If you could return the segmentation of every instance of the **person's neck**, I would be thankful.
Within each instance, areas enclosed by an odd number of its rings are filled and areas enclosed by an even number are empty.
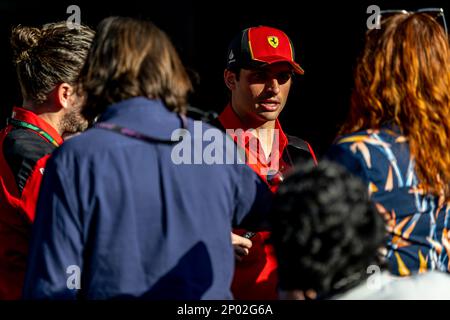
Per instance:
[[[62,135],[63,133],[60,127],[60,114],[61,113],[52,111],[50,107],[44,104],[39,106],[29,101],[24,101],[23,104],[23,108],[27,110],[31,111],[51,126],[57,131],[59,135]]]
[[[254,130],[254,134],[258,139],[266,157],[270,156],[270,155],[272,151],[275,134],[275,121],[269,121],[259,126]]]
[[[260,121],[256,119],[244,116],[244,115],[239,114],[235,109],[235,113],[246,128],[244,129],[250,130],[255,137],[257,137],[266,157],[270,155],[272,150],[274,141],[276,120],[266,121]]]

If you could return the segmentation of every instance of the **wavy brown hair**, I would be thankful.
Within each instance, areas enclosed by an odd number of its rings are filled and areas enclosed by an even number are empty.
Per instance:
[[[43,104],[52,90],[59,84],[64,82],[72,85],[76,84],[80,71],[83,66],[86,57],[92,40],[94,36],[94,31],[86,26],[82,25],[72,29],[68,28],[66,21],[61,22],[50,23],[41,27],[15,26],[12,30],[10,40],[13,53],[13,62],[16,67],[17,74],[21,88],[23,99],[31,101],[37,105]]]
[[[432,17],[424,13],[414,13],[412,14],[397,14],[382,21],[381,28],[368,31],[366,35],[366,44],[355,71],[355,82],[348,119],[341,129],[340,134],[348,133],[365,129],[376,129],[387,123],[396,124],[408,139],[411,153],[414,157],[418,176],[425,191],[435,194],[444,194],[446,199],[450,199],[449,185],[450,179],[450,54],[448,38],[443,29]]]
[[[143,96],[152,99],[160,99],[169,110],[184,113],[187,105],[187,95],[192,89],[192,85],[188,75],[175,49],[168,36],[151,22],[127,17],[108,17],[100,22],[85,65],[81,72],[80,79],[80,84],[86,99],[83,113],[88,119],[92,119],[104,112],[106,108],[110,105],[132,97]]]

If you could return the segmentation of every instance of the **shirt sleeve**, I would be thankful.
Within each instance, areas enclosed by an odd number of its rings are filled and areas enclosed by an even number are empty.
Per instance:
[[[39,196],[30,247],[29,257],[23,292],[24,299],[75,299],[81,286],[82,254],[82,227],[78,213],[76,198],[77,193],[74,189],[73,173],[67,172],[67,164],[52,157],[48,162],[43,179]]]

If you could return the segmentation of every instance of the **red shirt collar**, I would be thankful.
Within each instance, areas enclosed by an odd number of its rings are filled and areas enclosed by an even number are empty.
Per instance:
[[[221,113],[218,118],[220,122],[225,129],[235,129],[233,130],[240,129],[247,130],[252,128],[247,127],[239,118],[233,109],[230,102]],[[279,146],[280,156],[284,150],[288,143],[288,140],[284,132],[278,119],[276,119],[275,124],[275,129],[279,130],[279,136],[280,142]]]
[[[239,129],[246,130],[251,129],[244,125],[229,103],[220,115],[219,114],[218,120],[225,129],[232,129],[234,130]],[[285,149],[288,144],[288,140],[282,129],[281,125],[277,119],[275,123],[275,129],[278,129],[279,138],[278,153],[276,150],[272,150],[271,157],[277,152],[277,159],[279,167],[277,171],[282,171],[286,168],[287,164],[283,161],[282,156]],[[259,155],[255,155],[257,162],[255,163],[247,163],[269,186],[274,193],[277,189],[278,185],[269,184],[267,180],[267,175],[262,172],[266,172],[271,167],[267,164],[260,161]],[[244,146],[242,139],[239,139],[234,133],[227,132],[233,139],[237,143],[244,148],[248,158],[251,153],[256,154],[249,148],[250,144],[248,140]],[[260,144],[257,138],[253,137],[258,141],[258,148],[260,148]]]
[[[55,129],[49,124],[45,120],[41,119],[38,115],[31,111],[20,107],[13,107],[12,118],[18,120],[28,123],[40,128],[48,134],[60,145],[63,143],[63,139]]]

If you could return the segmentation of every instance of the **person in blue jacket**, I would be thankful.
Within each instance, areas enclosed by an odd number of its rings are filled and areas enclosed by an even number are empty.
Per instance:
[[[100,23],[80,79],[86,100],[84,112],[87,118],[97,120],[91,129],[67,142],[53,154],[46,169],[39,198],[23,295],[25,299],[217,299],[231,299],[230,287],[234,268],[234,258],[231,237],[231,226],[263,224],[270,199],[269,192],[263,181],[239,159],[239,151],[227,148],[235,144],[218,130],[184,117],[191,83],[177,53],[166,34],[148,21],[111,16]],[[212,140],[209,135],[223,142],[211,153]]]

